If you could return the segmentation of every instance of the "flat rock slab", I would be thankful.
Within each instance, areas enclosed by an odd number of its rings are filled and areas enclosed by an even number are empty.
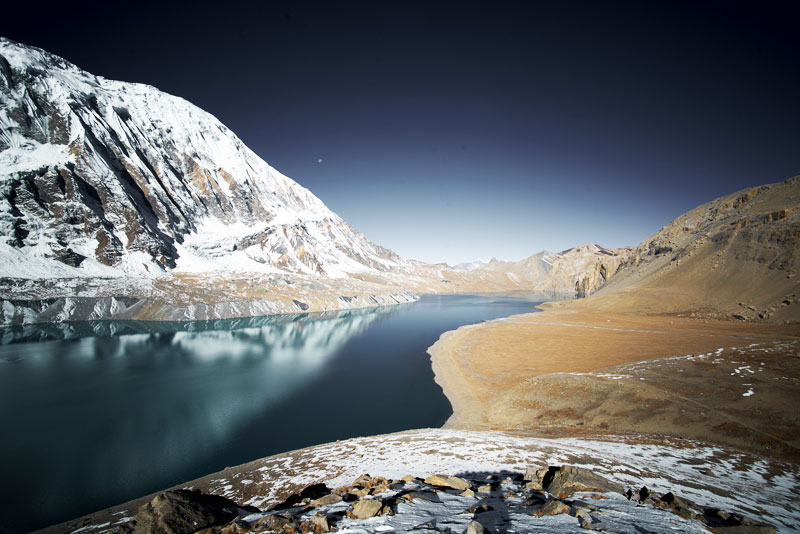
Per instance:
[[[429,485],[460,490],[466,490],[471,488],[471,484],[467,480],[454,476],[438,475],[434,475],[425,479],[424,482]]]

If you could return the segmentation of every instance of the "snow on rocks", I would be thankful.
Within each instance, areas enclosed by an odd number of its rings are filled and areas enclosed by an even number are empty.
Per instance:
[[[319,483],[304,488],[263,513],[251,506],[240,506],[229,499],[188,490],[172,490],[160,494],[141,507],[131,520],[115,526],[109,531],[134,534],[150,532],[157,528],[176,534],[236,534],[272,531],[284,533],[317,534],[336,532],[355,534],[406,531],[479,534],[509,532],[525,533],[546,532],[576,533],[586,529],[624,533],[709,532],[735,532],[739,534],[766,534],[776,531],[773,527],[739,514],[696,505],[669,492],[662,495],[653,494],[645,487],[624,492],[621,487],[588,470],[571,466],[548,466],[541,470],[546,474],[533,488],[520,474],[482,474],[464,478],[439,474],[423,480],[409,476],[396,480],[362,475],[348,485],[333,489]],[[487,484],[492,489],[479,497],[458,492],[463,489],[475,489]]]
[[[399,479],[410,473],[426,478],[436,474],[449,473],[469,481],[477,499],[497,489],[504,474],[525,473],[528,467],[545,468],[549,465],[569,465],[589,470],[617,487],[647,486],[653,494],[663,495],[671,492],[704,507],[738,511],[742,514],[767,520],[781,531],[791,532],[792,525],[800,524],[800,513],[792,504],[799,498],[800,470],[796,464],[779,462],[685,440],[655,442],[644,437],[603,441],[571,438],[549,439],[519,436],[512,433],[427,429],[336,442],[259,460],[242,469],[219,473],[205,486],[208,490],[263,509],[286,498],[285,491],[296,491],[310,483],[323,482],[332,488],[348,484],[365,471],[390,479]],[[475,483],[476,477],[494,473],[500,478]],[[237,484],[239,479],[253,480],[246,488]],[[428,500],[413,495],[413,502]],[[454,489],[446,490],[459,494],[464,492]],[[461,525],[466,530],[468,520]]]

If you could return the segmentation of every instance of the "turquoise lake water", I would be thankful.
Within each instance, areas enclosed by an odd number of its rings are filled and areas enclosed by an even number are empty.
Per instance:
[[[280,452],[345,438],[442,425],[451,413],[450,405],[434,380],[427,348],[444,332],[465,324],[532,311],[542,299],[535,296],[447,296],[424,296],[416,303],[363,310],[187,323],[101,322],[42,326],[0,330],[0,426],[3,436],[0,440],[0,499],[3,509],[0,518],[3,533],[25,531],[60,522],[238,464]]]

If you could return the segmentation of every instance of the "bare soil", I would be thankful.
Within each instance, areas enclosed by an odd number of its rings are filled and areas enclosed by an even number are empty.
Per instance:
[[[523,315],[467,327],[444,334],[430,350],[437,379],[454,408],[454,414],[445,426],[454,428],[518,430],[552,434],[577,432],[639,432],[695,439],[793,461],[800,461],[800,417],[795,410],[800,400],[800,325],[759,324],[658,315],[635,315],[569,308],[569,304],[541,313]]]

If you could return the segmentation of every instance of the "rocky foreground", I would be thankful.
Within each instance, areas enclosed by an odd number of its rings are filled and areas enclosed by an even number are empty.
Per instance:
[[[450,532],[584,532],[587,528],[609,532],[793,532],[800,519],[795,503],[800,499],[800,466],[686,440],[667,440],[645,435],[544,439],[499,432],[474,432],[430,429],[346,440],[277,455],[232,468],[44,531],[48,533],[153,532],[205,532],[209,534],[270,531],[371,533],[401,531]]]
[[[542,468],[531,467],[523,474],[488,474],[466,478],[446,475],[433,475],[423,479],[409,475],[397,480],[361,475],[350,484],[332,490],[322,483],[307,486],[264,513],[253,506],[240,506],[232,500],[187,489],[162,492],[140,508],[133,517],[108,528],[108,532],[139,534],[153,533],[176,534],[231,534],[265,532],[320,534],[331,532],[379,532],[406,531],[481,534],[493,532],[535,532],[540,531],[579,532],[583,530],[623,532],[704,532],[748,534],[774,534],[775,528],[740,514],[697,505],[672,493],[654,494],[646,486],[628,490],[588,470],[569,466],[551,466]]]

